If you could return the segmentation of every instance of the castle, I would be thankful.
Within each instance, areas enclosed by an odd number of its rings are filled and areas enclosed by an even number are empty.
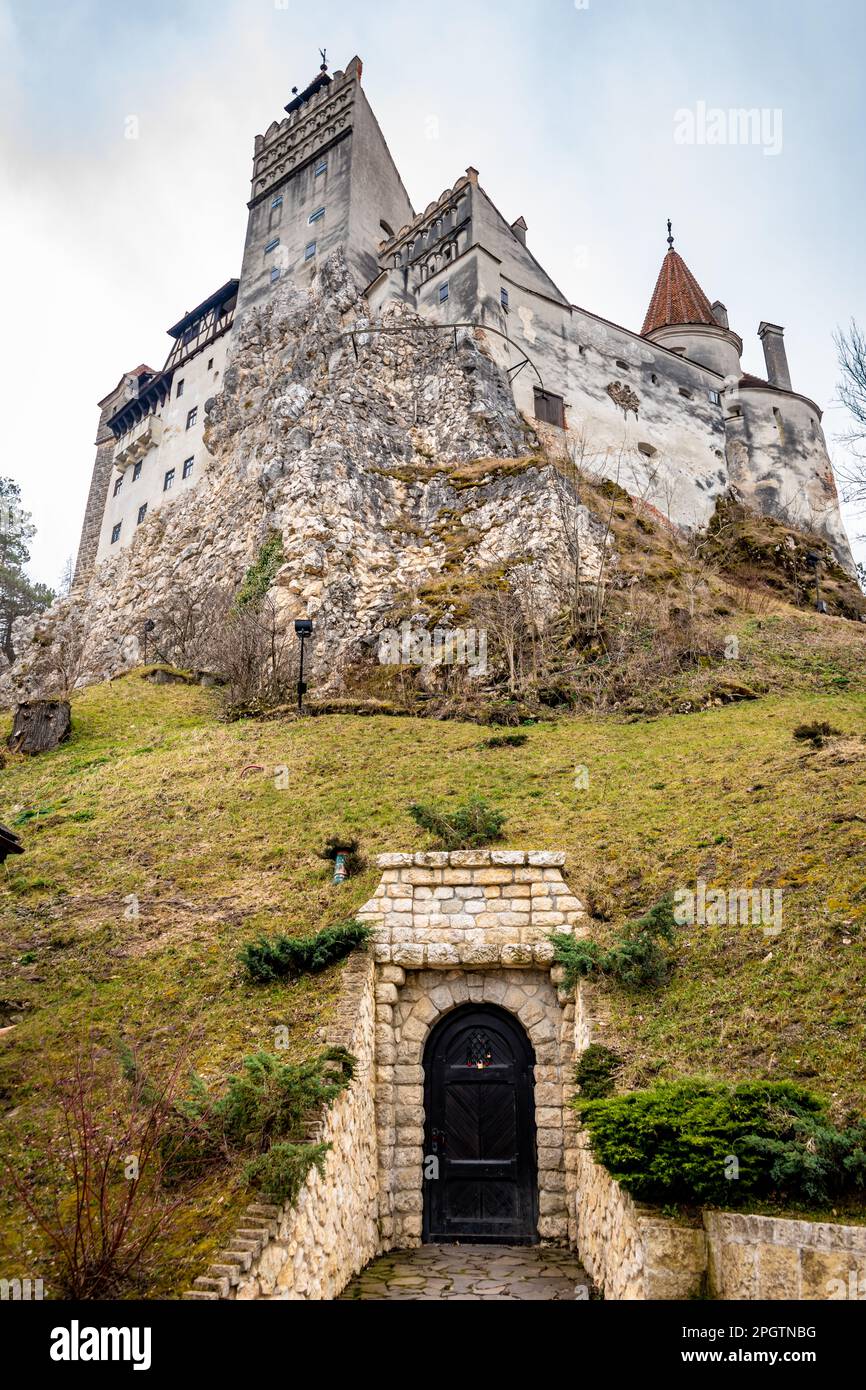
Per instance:
[[[324,258],[339,246],[368,308],[367,330],[376,331],[386,306],[401,302],[443,336],[467,325],[483,332],[487,351],[509,379],[516,408],[545,437],[570,446],[593,471],[608,476],[678,526],[692,530],[707,523],[718,497],[733,488],[753,508],[825,537],[846,569],[853,568],[817,404],[792,388],[781,326],[763,321],[758,328],[766,361],[765,380],[742,372],[742,340],[730,326],[723,302],[711,302],[668,237],[668,246],[641,330],[629,330],[570,303],[530,250],[524,217],[508,223],[485,192],[473,167],[420,213],[415,213],[362,86],[362,62],[356,56],[343,71],[329,73],[325,64],[307,88],[293,93],[284,118],[255,139],[249,218],[241,271],[169,329],[173,345],[162,370],[137,366],[101,401],[96,457],[76,567],[78,590],[107,558],[132,544],[146,518],[198,486],[210,460],[202,434],[209,402],[218,395],[234,334],[244,313],[268,300],[287,276],[299,287],[310,286]]]

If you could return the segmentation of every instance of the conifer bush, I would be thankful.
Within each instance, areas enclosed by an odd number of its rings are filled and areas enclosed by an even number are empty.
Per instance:
[[[596,942],[559,933],[552,934],[550,938],[555,948],[555,961],[565,967],[565,988],[573,988],[581,978],[609,977],[625,987],[636,989],[658,986],[668,979],[673,968],[673,954],[667,949],[675,940],[675,921],[672,895],[666,895],[642,917],[624,926],[613,946],[607,950]]]
[[[792,1082],[749,1081],[734,1086],[689,1079],[606,1099],[576,1099],[573,1103],[587,1129],[595,1157],[636,1199],[663,1204],[712,1204],[730,1208],[754,1199],[772,1199],[795,1205],[823,1206],[836,1198],[866,1189],[866,1119],[854,1118],[841,1130],[830,1123],[823,1100]]]
[[[409,805],[409,813],[419,826],[435,837],[437,849],[446,850],[472,849],[502,838],[502,828],[507,818],[504,813],[491,806],[480,797],[474,796],[451,811],[444,811],[429,804],[413,803]]]
[[[268,984],[288,976],[296,977],[306,973],[318,973],[347,956],[351,951],[365,944],[369,938],[369,928],[354,919],[325,928],[315,935],[304,937],[288,937],[280,935],[272,939],[262,936],[244,946],[238,955],[247,979],[255,984]]]

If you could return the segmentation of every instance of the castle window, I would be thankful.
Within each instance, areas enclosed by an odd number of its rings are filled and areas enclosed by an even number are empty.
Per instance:
[[[440,285],[438,294],[439,302],[443,303],[448,300],[450,291],[449,288],[449,282],[447,281]]]
[[[658,378],[656,374],[652,372],[651,377],[651,381],[653,385],[658,385]]]
[[[271,209],[278,209],[282,207],[283,203],[283,198],[281,194],[273,197],[271,204]]]
[[[176,398],[180,398],[183,394],[184,390],[184,380],[182,379],[178,381],[176,391]]]
[[[137,519],[137,524],[141,525],[143,522],[147,513],[147,503],[143,503],[138,510]]]
[[[165,473],[164,480],[163,491],[166,492],[172,488],[174,483],[175,473],[175,469],[170,469]]]
[[[317,248],[317,244],[315,240],[307,245],[305,249],[304,260],[308,261],[312,259],[316,256]]]
[[[274,251],[279,246],[280,242],[279,236],[270,240],[266,245],[264,249],[264,254],[268,254]]]
[[[315,177],[318,177],[326,173],[328,168],[328,163],[327,159],[322,159],[317,165],[315,169]]]
[[[214,358],[209,358],[207,365],[207,370],[210,371],[213,369],[214,363]]]
[[[113,493],[114,498],[118,495],[121,490],[123,483],[123,474],[116,479],[114,486]]]
[[[311,214],[308,220],[309,224],[312,225],[324,218],[325,214],[325,208],[321,207]]]
[[[692,392],[687,388],[683,387],[679,387],[678,390],[680,395],[687,399],[692,399]]]
[[[143,466],[141,461],[134,463],[132,478],[133,483],[141,476],[142,466]]]
[[[774,418],[778,433],[780,443],[784,444],[785,440],[785,433],[781,414],[778,408],[773,407],[773,412]]]
[[[185,481],[187,479],[192,475],[194,467],[194,457],[191,457],[184,462],[183,467],[182,476]]]
[[[121,532],[121,523],[116,523],[113,528],[111,535],[111,543],[114,544],[119,540]]]
[[[275,283],[280,278],[281,272],[280,267],[275,266],[271,268],[270,275],[270,283]]]
[[[716,390],[710,389],[708,391],[708,398],[710,403],[717,406],[721,404],[721,394]]]
[[[186,427],[187,431],[196,424],[197,418],[197,407],[193,407],[187,414]]]
[[[503,309],[508,310],[509,306],[509,290],[505,287],[501,287],[500,292],[500,302]]]
[[[561,396],[546,392],[537,387],[534,390],[534,404],[535,418],[543,422],[551,424],[561,428],[565,428],[565,411],[564,400]]]

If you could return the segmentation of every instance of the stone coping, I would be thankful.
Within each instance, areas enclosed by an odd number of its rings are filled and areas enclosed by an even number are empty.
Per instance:
[[[470,850],[400,852],[382,853],[376,857],[377,867],[384,869],[421,867],[455,867],[526,866],[544,868],[562,868],[566,863],[566,854],[561,851],[486,849]]]

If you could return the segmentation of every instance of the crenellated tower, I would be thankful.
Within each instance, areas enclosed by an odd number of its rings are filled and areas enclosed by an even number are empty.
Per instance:
[[[379,274],[378,246],[414,217],[412,206],[361,84],[362,62],[355,56],[345,70],[330,75],[325,61],[315,79],[302,91],[294,90],[284,118],[255,139],[249,218],[241,273],[240,312],[262,299],[285,274],[302,287],[309,285],[323,256],[342,244],[351,272],[362,289]]]

